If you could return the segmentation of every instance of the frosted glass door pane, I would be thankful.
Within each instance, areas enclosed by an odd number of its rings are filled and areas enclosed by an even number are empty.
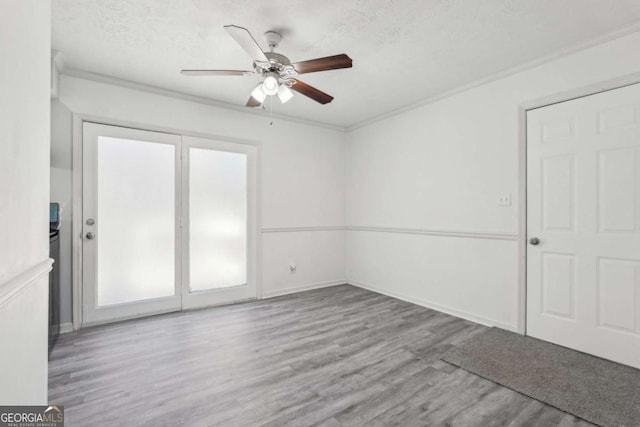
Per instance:
[[[110,305],[161,297],[173,296],[175,292],[175,151],[174,145],[104,137],[98,137],[97,177],[98,181],[97,249],[97,306]]]
[[[190,290],[197,291],[242,285],[246,284],[247,260],[247,156],[243,154],[196,148],[189,148],[189,229]]]

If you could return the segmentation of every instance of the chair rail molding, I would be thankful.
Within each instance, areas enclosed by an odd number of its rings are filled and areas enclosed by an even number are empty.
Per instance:
[[[6,304],[6,303],[19,295],[32,284],[50,272],[52,268],[53,260],[49,258],[42,261],[0,284],[0,308]]]
[[[260,229],[262,233],[306,232],[329,231],[356,231],[403,234],[413,234],[464,238],[487,239],[513,241],[519,240],[519,233],[489,232],[462,230],[429,229],[421,228],[412,228],[377,226],[310,226],[306,227],[300,226],[294,227],[268,227]]]
[[[410,228],[392,227],[370,226],[345,226],[346,231],[354,231],[373,232],[384,233],[407,234],[425,235],[462,238],[488,239],[497,240],[516,241],[520,238],[518,233],[490,232],[459,230],[430,229],[422,228]]]

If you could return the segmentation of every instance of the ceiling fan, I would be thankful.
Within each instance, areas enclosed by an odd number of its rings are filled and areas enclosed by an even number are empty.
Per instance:
[[[188,76],[261,76],[264,80],[256,86],[245,106],[252,107],[259,107],[268,96],[272,96],[277,94],[282,103],[289,101],[293,96],[291,89],[308,97],[322,104],[326,104],[332,101],[333,97],[295,78],[299,74],[331,70],[352,67],[352,60],[347,54],[342,54],[293,63],[285,56],[274,51],[278,46],[283,37],[275,31],[267,31],[264,36],[271,52],[264,52],[260,47],[249,31],[245,28],[233,25],[228,25],[223,27],[249,55],[254,61],[252,70],[181,70],[182,74]]]

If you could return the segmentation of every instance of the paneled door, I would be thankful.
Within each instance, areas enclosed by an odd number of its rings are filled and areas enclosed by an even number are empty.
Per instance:
[[[527,262],[527,334],[541,339],[635,367],[640,368],[640,85],[634,85],[529,111],[527,117],[527,231],[528,237]]]
[[[83,236],[83,262],[82,277],[83,325],[106,322],[181,309],[180,232],[180,136],[91,123],[83,123]]]

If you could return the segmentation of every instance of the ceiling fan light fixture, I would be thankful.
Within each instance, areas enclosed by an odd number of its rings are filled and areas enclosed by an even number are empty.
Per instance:
[[[328,94],[295,78],[300,74],[311,73],[348,68],[352,68],[352,59],[344,53],[330,56],[291,63],[289,59],[284,55],[275,51],[283,36],[275,31],[267,31],[264,37],[271,51],[265,52],[246,28],[234,25],[225,25],[224,29],[253,60],[253,68],[249,70],[233,70],[185,69],[180,72],[186,76],[255,76],[263,79],[253,90],[250,97],[246,103],[246,107],[258,107],[264,104],[267,97],[277,95],[283,104],[287,102],[293,97],[293,93],[290,89],[312,100],[324,105],[330,103],[334,98]]]
[[[261,83],[254,88],[255,89],[251,92],[251,96],[262,104],[266,98],[267,95],[263,89],[263,84]]]
[[[283,104],[287,102],[291,99],[293,98],[293,93],[285,84],[281,84],[279,87],[278,92],[278,96],[280,100]]]
[[[278,91],[279,87],[278,78],[278,74],[271,72],[265,74],[266,75],[264,80],[262,84],[262,89],[266,95],[275,95]]]

